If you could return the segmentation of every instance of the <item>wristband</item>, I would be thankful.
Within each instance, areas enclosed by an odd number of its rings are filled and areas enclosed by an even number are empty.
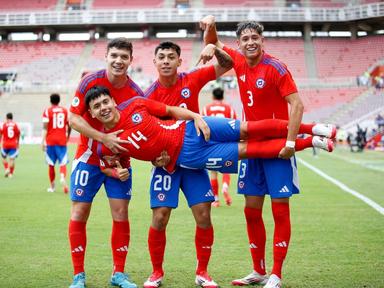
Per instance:
[[[111,177],[118,179],[120,179],[116,168],[114,168],[112,169],[112,173]]]
[[[287,140],[285,146],[286,147],[291,148],[295,148],[295,141],[291,141]]]

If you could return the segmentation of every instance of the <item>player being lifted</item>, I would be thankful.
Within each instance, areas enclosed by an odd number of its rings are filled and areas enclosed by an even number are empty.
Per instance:
[[[67,148],[67,144],[71,130],[71,129],[68,123],[68,112],[66,108],[59,106],[60,100],[60,95],[55,93],[50,95],[50,100],[51,106],[45,109],[43,113],[42,148],[46,155],[46,161],[49,167],[48,172],[50,183],[50,187],[46,190],[49,192],[55,192],[55,163],[58,162],[60,171],[60,182],[63,186],[64,193],[68,193],[68,187],[66,184],[66,177],[67,171],[66,166],[68,162]]]
[[[225,118],[236,119],[236,114],[233,108],[228,104],[223,101],[224,97],[224,89],[217,87],[212,92],[213,102],[203,107],[201,115],[206,116],[212,116]],[[230,174],[226,173],[222,175],[222,189],[221,191],[224,197],[226,203],[229,207],[232,203],[232,199],[229,194]],[[215,171],[211,171],[211,184],[213,192],[215,196],[215,200],[212,204],[212,206],[216,207],[220,206],[219,195],[218,191],[219,187],[218,182],[218,173]]]
[[[281,149],[285,144],[288,129],[286,120],[271,119],[243,122],[237,120],[213,117],[204,117],[199,114],[180,107],[166,105],[160,102],[140,97],[135,97],[117,106],[106,87],[97,86],[90,89],[86,94],[85,101],[91,115],[103,124],[106,131],[110,132],[123,130],[119,137],[130,142],[123,145],[127,152],[114,153],[101,143],[98,144],[98,154],[106,167],[112,169],[115,165],[114,161],[130,157],[145,161],[153,161],[164,149],[170,156],[172,161],[164,168],[169,172],[173,172],[176,166],[181,166],[190,169],[206,169],[228,173],[237,173],[238,159],[255,158],[271,158],[278,157]],[[330,138],[335,136],[335,126],[320,124],[301,124],[299,130],[301,134],[317,135],[295,140],[297,152],[314,146],[330,152],[333,150],[333,143]],[[171,117],[178,120],[161,120],[165,117]],[[111,157],[116,155],[111,162]]]
[[[14,173],[15,165],[15,160],[19,153],[19,146],[20,130],[17,124],[13,120],[13,113],[6,113],[6,120],[0,128],[1,152],[3,164],[5,171],[5,177],[12,178]],[[7,159],[7,158],[9,158],[9,163]]]

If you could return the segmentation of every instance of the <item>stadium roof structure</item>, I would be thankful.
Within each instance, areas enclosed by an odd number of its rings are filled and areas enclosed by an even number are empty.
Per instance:
[[[219,30],[234,30],[236,22],[252,19],[263,23],[267,31],[292,31],[303,30],[304,25],[310,25],[312,31],[328,31],[332,30],[347,31],[358,29],[370,32],[384,29],[384,2],[373,3],[353,6],[323,8],[315,7],[228,7],[202,8],[185,8],[181,9],[173,8],[139,9],[118,9],[46,11],[0,12],[0,35],[5,35],[13,32],[34,31],[42,31],[50,33],[63,32],[82,32],[92,30],[104,32],[122,31],[142,31],[148,29],[152,32],[159,32],[183,29],[194,32],[198,30],[197,23],[205,15],[211,14],[215,16]]]

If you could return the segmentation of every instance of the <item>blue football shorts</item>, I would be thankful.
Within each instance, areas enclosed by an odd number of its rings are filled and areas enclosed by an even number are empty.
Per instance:
[[[121,181],[115,178],[105,176],[101,171],[99,167],[100,166],[92,165],[74,160],[72,165],[73,165],[71,176],[71,200],[79,202],[92,202],[94,197],[100,189],[103,183],[106,190],[107,198],[130,200],[132,192],[132,169],[129,167],[130,178],[126,181]]]
[[[217,171],[224,173],[238,173],[238,160],[239,156],[238,151],[238,142],[240,138],[240,121],[231,119],[215,117],[204,117],[211,131],[211,136],[209,142],[205,141],[203,134],[198,137],[193,121],[187,122],[185,132],[184,142],[176,164],[181,167],[187,168],[206,169]]]
[[[291,157],[289,160],[279,159],[276,158],[272,159],[246,159],[241,161],[238,178],[238,194],[241,194],[251,196],[262,196],[269,194],[273,198],[286,198],[299,193],[299,182],[296,161],[295,157]]]
[[[54,166],[56,162],[58,162],[60,166],[65,165],[69,162],[68,159],[67,150],[67,146],[51,145],[47,145],[46,150],[46,161],[48,165]]]
[[[211,188],[209,176],[207,170],[195,169],[193,170],[179,167],[171,174],[162,168],[154,167],[152,173],[150,185],[150,204],[151,208],[162,207],[167,207],[174,208],[178,207],[179,195],[179,190],[182,190],[189,206],[190,207],[200,203],[209,202],[214,202],[214,196]]]
[[[19,153],[19,149],[3,149],[2,147],[1,152],[1,154],[3,158],[6,158],[7,156],[12,159],[18,158],[17,157]]]

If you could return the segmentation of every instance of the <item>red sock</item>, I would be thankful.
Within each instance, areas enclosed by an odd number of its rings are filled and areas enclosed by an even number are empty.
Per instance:
[[[275,224],[273,246],[273,256],[274,262],[272,272],[274,274],[281,278],[282,268],[283,263],[287,253],[290,239],[291,231],[290,216],[289,203],[282,203],[272,202],[272,211]]]
[[[248,139],[258,140],[262,140],[274,138],[282,138],[287,136],[288,130],[288,120],[270,119],[264,119],[266,120],[254,121],[248,121],[247,123]]]
[[[160,230],[162,231],[157,230],[152,227],[150,227],[148,237],[148,243],[149,251],[153,268],[153,272],[158,271],[162,274],[164,273],[163,270],[162,265],[164,257],[164,253],[166,244],[166,230]]]
[[[313,128],[315,124],[311,123],[313,124],[303,124],[303,122],[300,126],[298,134],[308,134],[313,135],[312,128]]]
[[[207,267],[210,259],[211,253],[211,248],[213,244],[214,238],[214,231],[212,226],[206,229],[196,226],[195,239],[195,244],[197,256],[197,262],[198,260],[196,272],[197,275],[203,273],[207,271]]]
[[[218,197],[218,179],[216,178],[217,179],[212,179],[210,180],[212,189],[215,199],[216,200],[220,199]]]
[[[286,140],[284,137],[279,139],[275,139],[260,141],[251,140],[247,142],[247,149],[246,153],[248,158],[274,158],[278,157],[279,153],[284,146],[285,148]],[[304,139],[296,139],[295,151],[301,151],[307,148],[312,147],[312,136]]]
[[[66,169],[66,165],[62,165],[61,167],[60,165],[60,170],[59,170],[61,175],[63,175],[64,179],[66,177],[66,173],[67,173]]]
[[[251,256],[252,256],[253,265],[253,269],[257,272],[262,275],[266,275],[265,266],[265,252],[266,236],[266,232],[262,216],[262,209],[260,209],[245,207],[244,212],[247,224],[248,240],[249,238]]]
[[[8,162],[4,161],[3,164],[5,170],[8,169],[9,165],[8,166]]]
[[[226,184],[227,184],[228,188],[230,185],[230,183],[231,175],[227,173],[224,173],[223,176],[223,181],[222,179],[223,185]]]
[[[49,179],[52,187],[54,186],[55,176],[55,167],[51,165],[49,165]]]
[[[313,147],[312,141],[313,137],[311,136],[304,139],[296,139],[295,151],[301,151],[307,148],[312,147]]]
[[[128,221],[123,221],[119,222],[117,221],[113,221],[112,231],[111,238],[111,244],[113,259],[114,266],[113,273],[118,272],[124,272],[126,257],[127,256],[130,239],[130,225]]]
[[[79,273],[84,272],[84,259],[86,247],[87,238],[86,237],[86,222],[82,222],[78,221],[70,220],[69,225],[69,237],[71,252],[72,261],[74,270],[74,275]]]
[[[15,169],[15,165],[14,163],[11,167],[10,165],[10,174],[13,174]]]

